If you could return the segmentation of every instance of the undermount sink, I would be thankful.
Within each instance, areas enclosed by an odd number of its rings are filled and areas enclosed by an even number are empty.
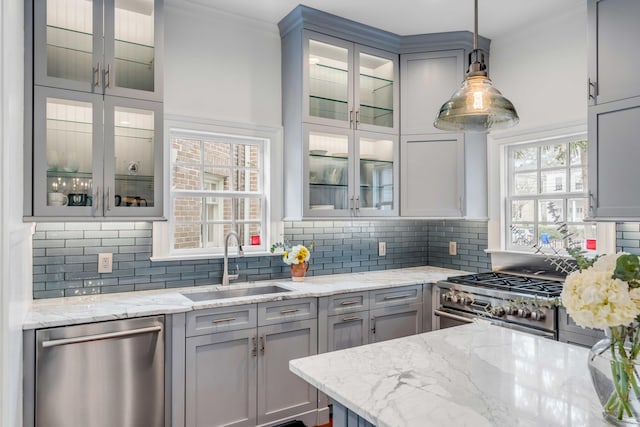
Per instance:
[[[191,293],[182,293],[182,295],[195,302],[198,302],[211,300],[251,296],[262,295],[285,292],[289,292],[292,290],[274,285],[269,285],[267,286],[261,286],[244,288],[228,289]]]

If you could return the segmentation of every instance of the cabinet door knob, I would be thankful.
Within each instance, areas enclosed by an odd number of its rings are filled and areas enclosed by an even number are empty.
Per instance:
[[[265,340],[264,336],[261,336],[260,339],[260,352],[263,356],[265,353]]]
[[[360,124],[360,113],[358,109],[355,114],[355,129],[358,129]]]
[[[254,336],[252,338],[252,348],[251,352],[252,356],[257,356],[257,338],[258,337]]]
[[[349,113],[349,124],[350,128],[354,128],[353,111],[354,110],[350,110]]]

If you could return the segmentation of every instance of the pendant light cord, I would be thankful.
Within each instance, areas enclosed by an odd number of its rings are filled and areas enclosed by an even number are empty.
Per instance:
[[[474,15],[474,50],[478,50],[478,0],[475,0]]]

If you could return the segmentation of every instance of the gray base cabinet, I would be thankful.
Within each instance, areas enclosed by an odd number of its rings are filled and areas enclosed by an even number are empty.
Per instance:
[[[186,427],[241,426],[274,425],[293,419],[315,422],[317,406],[317,390],[289,371],[289,360],[317,354],[317,298],[307,298],[200,310],[186,314],[184,365],[180,365],[181,357],[175,357],[174,369],[184,369],[184,422]],[[174,387],[174,401],[179,390]]]
[[[369,319],[366,313],[354,313],[341,315],[329,316],[327,326],[327,351],[339,350],[363,345],[368,343],[369,327]]]
[[[559,330],[558,337],[558,341],[578,345],[585,347],[592,347],[597,342],[605,337],[605,334],[603,330],[597,329],[583,328],[577,325],[568,314],[565,308],[561,307],[558,310],[558,326]]]
[[[255,350],[252,351],[256,333],[255,329],[237,331],[186,338],[186,405],[185,418],[187,427],[218,426],[256,426],[256,357]]]
[[[295,359],[317,354],[317,319],[298,322],[286,323],[258,328],[259,341],[258,380],[258,424],[264,424],[316,409],[317,390],[289,370],[289,361]]]
[[[412,304],[404,307],[379,309],[371,311],[371,325],[369,342],[374,343],[417,334],[421,332],[422,316],[422,305],[421,304]]]

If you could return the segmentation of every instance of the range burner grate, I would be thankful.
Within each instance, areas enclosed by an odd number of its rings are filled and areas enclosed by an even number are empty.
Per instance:
[[[472,286],[476,286],[528,294],[550,298],[559,297],[562,290],[562,282],[540,278],[525,276],[521,276],[496,272],[486,272],[459,276],[449,277],[448,282]]]

